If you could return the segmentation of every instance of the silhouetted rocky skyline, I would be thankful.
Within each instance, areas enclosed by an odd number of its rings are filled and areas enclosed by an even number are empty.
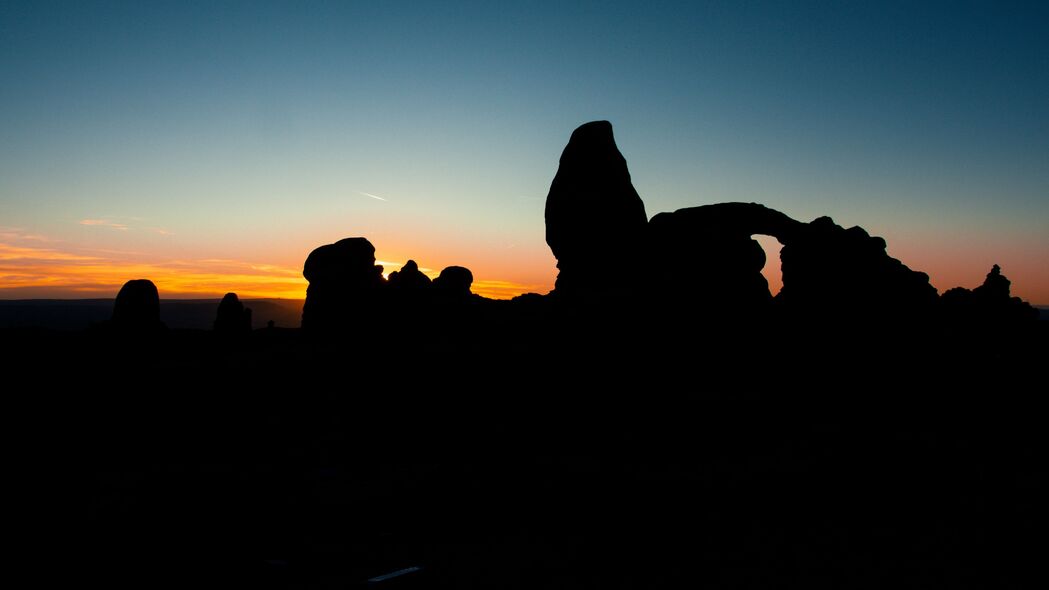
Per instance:
[[[609,121],[593,121],[576,128],[564,149],[546,201],[546,240],[557,261],[559,271],[554,291],[546,295],[529,294],[513,300],[533,308],[540,297],[551,307],[617,306],[634,314],[654,309],[721,322],[797,316],[810,321],[833,321],[853,317],[898,321],[934,318],[941,320],[1010,322],[1037,319],[1040,312],[1010,293],[1010,284],[996,264],[983,285],[971,290],[959,286],[938,294],[927,275],[886,254],[887,242],[857,226],[845,229],[826,216],[804,223],[757,203],[720,203],[658,213],[648,220],[643,200],[632,185],[626,160],[619,151]],[[306,329],[336,333],[353,327],[365,315],[397,313],[401,309],[440,314],[451,306],[485,306],[503,312],[512,308],[470,293],[473,274],[463,266],[447,266],[434,281],[420,272],[414,259],[385,279],[383,267],[375,264],[375,248],[366,237],[351,237],[315,249],[304,263],[303,275],[309,283],[300,324]],[[116,328],[159,326],[159,292],[149,279],[130,279],[116,298],[110,325]],[[230,292],[219,306],[213,328],[227,333],[251,328],[251,312]],[[772,236],[781,243],[782,288],[774,297],[761,271],[770,262],[754,235]]]
[[[115,299],[81,304],[104,315],[85,330],[59,331],[21,326],[0,330],[0,356],[18,371],[22,387],[14,392],[16,512],[31,522],[17,532],[44,574],[114,587],[433,588],[870,587],[1015,587],[1043,573],[1036,537],[1044,477],[1041,368],[1049,351],[1049,323],[1011,293],[1011,283],[995,265],[981,285],[937,294],[924,274],[887,255],[885,240],[821,217],[806,223],[756,203],[721,203],[655,214],[649,222],[607,121],[580,126],[567,145],[549,195],[547,238],[561,272],[553,292],[492,301],[471,292],[472,271],[450,265],[431,281],[414,259],[385,279],[369,239],[355,236],[317,247],[304,262],[308,299],[300,303],[241,299],[233,292],[213,301],[168,302],[149,279],[130,279]],[[760,271],[767,260],[753,234],[773,235],[782,242],[783,289],[774,297]],[[162,321],[190,309],[197,329],[179,329]],[[993,569],[986,566],[992,552],[1009,556]],[[48,304],[25,304],[48,318]]]

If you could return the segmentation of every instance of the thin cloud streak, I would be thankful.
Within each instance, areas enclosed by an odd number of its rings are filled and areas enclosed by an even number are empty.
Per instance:
[[[144,220],[138,217],[110,218],[105,217],[101,218],[88,218],[77,221],[78,225],[100,227],[106,227],[122,231],[127,231],[133,229],[137,231],[142,230],[154,233],[163,236],[172,236],[174,233],[164,228],[151,226],[138,228],[126,223],[126,221],[134,221],[139,222]]]
[[[107,227],[122,231],[127,231],[129,228],[127,224],[121,223],[106,219],[84,219],[77,222],[81,225],[88,226],[96,226]]]
[[[52,249],[0,244],[0,297],[16,295],[20,297],[56,296],[75,297],[112,297],[127,280],[141,278],[151,279],[165,297],[194,296],[219,296],[231,291],[245,297],[276,297],[297,299],[305,296],[306,282],[298,270],[272,265],[225,259],[177,260],[150,262],[135,262],[110,257],[88,256]]]
[[[39,243],[20,243],[9,241],[0,242],[0,298],[71,297],[112,297],[127,280],[141,278],[151,279],[165,297],[218,297],[227,292],[236,292],[243,297],[304,299],[307,284],[300,269],[260,262],[221,258],[142,260],[144,254],[126,251],[93,249],[83,250],[56,246],[50,241],[45,248]],[[524,293],[543,291],[542,286],[505,281],[480,279],[474,281],[472,288],[474,293],[493,299],[508,299]],[[378,260],[387,270],[400,269],[404,263]],[[439,271],[421,266],[420,271],[435,279]]]
[[[91,261],[100,260],[100,258],[92,256],[88,256],[67,252],[63,252],[55,249],[20,246],[4,243],[0,243],[0,261],[20,261],[24,262],[53,261]]]
[[[369,197],[373,199],[380,200],[378,201],[388,202],[388,199],[369,193],[361,191],[358,191],[361,195]]]
[[[38,234],[27,233],[23,228],[7,226],[0,226],[0,239],[9,242],[20,241],[43,242],[50,242],[51,240],[45,236]]]

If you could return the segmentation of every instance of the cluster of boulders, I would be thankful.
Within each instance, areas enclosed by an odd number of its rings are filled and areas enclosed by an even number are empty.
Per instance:
[[[391,308],[403,308],[444,304],[451,305],[471,303],[479,298],[471,292],[473,276],[469,269],[458,266],[448,266],[433,280],[420,271],[417,262],[410,260],[398,270],[390,273],[388,278],[383,277],[383,266],[375,264],[374,247],[365,237],[353,237],[316,248],[306,259],[303,274],[309,283],[302,319],[302,327],[311,330],[341,330],[352,329],[368,322],[377,311]]]

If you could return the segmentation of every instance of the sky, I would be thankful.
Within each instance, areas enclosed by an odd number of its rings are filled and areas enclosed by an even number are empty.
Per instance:
[[[388,272],[412,257],[431,274],[450,264],[472,268],[476,292],[497,297],[551,290],[557,269],[544,238],[543,204],[561,152],[574,127],[591,120],[610,120],[648,214],[729,200],[763,203],[805,222],[823,215],[887,239],[889,254],[928,274],[937,289],[977,286],[993,264],[999,264],[1019,297],[1049,305],[1049,3],[1043,2],[526,2],[62,2],[1,0],[0,5],[0,298],[109,297],[128,279],[151,278],[165,297],[203,297],[234,291],[245,297],[304,297],[303,262],[312,248],[350,236],[368,237]],[[771,287],[779,287],[775,240],[765,239]]]

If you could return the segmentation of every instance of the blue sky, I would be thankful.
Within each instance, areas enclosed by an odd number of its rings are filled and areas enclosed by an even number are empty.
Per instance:
[[[357,234],[371,238],[380,258],[396,264],[414,256],[426,268],[462,263],[480,277],[544,290],[557,272],[543,238],[542,202],[572,128],[591,119],[610,119],[649,214],[705,203],[739,200],[761,202],[805,221],[823,214],[887,238],[891,254],[930,274],[937,288],[978,284],[992,263],[1000,263],[1021,296],[1049,302],[1049,3],[969,2],[854,2],[522,3],[182,2],[2,2],[0,10],[0,224],[0,243],[99,257],[112,265],[219,259],[294,269],[316,245]]]

